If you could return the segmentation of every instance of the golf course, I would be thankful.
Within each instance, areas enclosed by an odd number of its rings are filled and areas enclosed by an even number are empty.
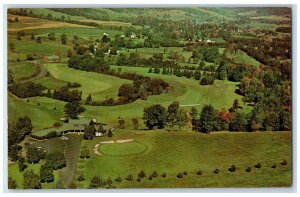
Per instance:
[[[291,101],[290,36],[290,8],[189,8],[167,9],[151,8],[143,9],[133,8],[119,9],[101,8],[71,9],[43,8],[9,9],[7,15],[7,61],[8,154],[8,189],[86,189],[141,188],[245,188],[268,187],[291,187],[293,160],[292,156]],[[251,21],[248,27],[245,21]]]

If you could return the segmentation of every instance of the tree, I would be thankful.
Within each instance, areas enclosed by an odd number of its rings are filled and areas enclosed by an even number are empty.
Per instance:
[[[192,129],[193,131],[197,131],[198,129],[198,112],[196,108],[194,107],[193,106],[191,110],[192,124]]]
[[[233,115],[233,119],[231,123],[229,125],[229,129],[232,131],[246,131],[247,129],[248,119],[246,114],[241,111],[236,111]]]
[[[125,120],[124,119],[119,117],[118,120],[119,127],[120,129],[124,129],[125,127]]]
[[[101,187],[102,187],[103,181],[99,176],[93,176],[90,182],[89,188],[94,189]]]
[[[215,124],[215,122],[217,118],[216,113],[214,109],[211,105],[205,105],[202,109],[200,116],[199,123],[199,131],[205,133],[209,133],[214,130]]]
[[[233,104],[231,108],[230,107],[229,112],[233,113],[237,111],[236,110],[240,108],[240,106],[238,100],[239,99],[235,99]]]
[[[41,44],[42,42],[42,41],[41,37],[37,37],[35,41],[37,41],[35,42]]]
[[[21,172],[25,171],[24,170],[27,166],[25,163],[25,158],[21,156],[18,160],[19,171]]]
[[[38,147],[33,146],[29,146],[26,153],[27,162],[32,164],[34,163],[38,163],[40,160],[45,158],[45,152],[41,149],[36,148]]]
[[[152,128],[157,127],[160,129],[164,128],[166,123],[167,113],[166,108],[159,104],[155,104],[157,105],[153,105],[147,108],[144,108],[144,112],[143,117],[144,123],[148,128],[149,129],[154,129]]]
[[[80,152],[80,157],[83,158],[89,158],[90,157],[89,153],[89,149],[88,151],[87,147],[83,147]]]
[[[86,97],[86,101],[85,104],[89,104],[92,100],[92,96],[89,94],[87,98]]]
[[[88,140],[94,139],[93,138],[95,135],[96,129],[94,125],[95,124],[91,124],[91,122],[85,129],[84,134],[84,138]]]
[[[16,189],[17,187],[16,180],[10,177],[8,177],[8,189]]]
[[[79,102],[75,101],[71,102],[70,102],[66,104],[64,108],[64,112],[67,116],[68,117],[72,119],[77,119],[77,116],[81,113],[85,111],[85,109]]]
[[[54,181],[53,168],[47,165],[42,165],[40,169],[40,179],[42,183],[47,182],[47,183],[52,182]]]
[[[166,121],[169,127],[170,126],[172,128],[177,124],[179,119],[178,118],[179,106],[179,102],[175,101],[173,103],[168,106],[167,115],[167,121]]]
[[[133,118],[132,121],[134,129],[137,130],[139,126],[139,122],[137,118]]]
[[[24,180],[23,183],[23,188],[26,189],[41,189],[41,185],[39,176],[35,173],[34,172],[33,170],[29,170],[31,171],[26,171],[23,175]]]
[[[191,112],[187,111],[186,111],[184,115],[185,115],[184,119],[185,125],[186,130],[191,129],[193,126],[192,122],[193,118],[191,114]]]
[[[67,53],[67,57],[70,58],[73,54],[71,50],[68,50]]]
[[[53,41],[57,38],[55,38],[55,33],[49,33],[48,35],[48,39],[52,41]]]
[[[31,35],[31,40],[34,40],[35,38],[35,36],[33,32]]]
[[[60,169],[66,166],[66,160],[64,154],[58,151],[55,151],[47,155],[46,156],[46,165],[50,166],[51,167],[55,170]]]
[[[68,38],[67,38],[66,34],[62,34],[61,37],[61,43],[65,45],[67,44],[67,42]]]
[[[19,20],[17,16],[14,20],[15,22],[19,22]]]

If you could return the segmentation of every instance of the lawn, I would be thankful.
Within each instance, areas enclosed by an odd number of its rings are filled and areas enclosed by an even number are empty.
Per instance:
[[[12,70],[15,82],[16,81],[22,81],[22,80],[30,78],[37,74],[39,71],[37,65],[31,62],[18,62],[20,63],[16,63],[10,64],[9,63],[8,68]]]
[[[252,57],[251,57],[246,53],[244,51],[238,50],[236,54],[233,54],[233,56],[234,62],[238,64],[239,63],[248,64],[258,67],[261,63],[256,60]]]
[[[127,83],[133,83],[129,80],[122,79],[115,77],[111,76],[97,73],[93,72],[87,72],[73,69],[69,68],[66,64],[58,64],[52,63],[54,64],[45,64],[45,67],[50,74],[56,79],[65,81],[70,82],[76,82],[81,84],[80,90],[83,92],[82,97],[84,101],[90,93],[94,101],[99,100],[97,101],[102,101],[108,98],[116,98],[118,93],[119,88],[122,84]]]
[[[166,187],[272,187],[286,187],[291,185],[291,132],[278,132],[232,133],[226,132],[220,133],[204,134],[192,132],[139,131],[116,130],[113,138],[102,137],[100,138],[95,138],[91,141],[82,141],[81,146],[87,146],[90,150],[91,159],[79,159],[76,175],[85,174],[86,181],[77,183],[82,187],[87,187],[91,178],[96,175],[104,179],[109,178],[114,179],[119,176],[123,179],[123,183],[117,184],[117,188],[150,188],[157,187],[161,188]],[[133,139],[136,144],[132,142],[121,144],[101,144],[98,149],[105,153],[109,152],[110,154],[97,155],[93,153],[94,146],[102,141],[109,140],[126,139],[128,138]],[[140,183],[136,181],[138,172],[143,169],[147,175]],[[149,174],[156,170],[160,176],[152,180],[148,180]],[[177,173],[187,171],[188,175],[181,179],[176,178]],[[237,171],[232,173],[227,170],[233,164],[237,167]],[[134,180],[129,182],[125,180],[129,173],[133,174]],[[147,147],[147,151],[137,153],[137,150],[141,150],[140,143]],[[281,166],[279,163],[285,159],[290,163],[286,166]],[[258,162],[262,163],[262,168],[257,169],[253,166]],[[244,171],[248,166],[252,167],[252,172],[248,173]],[[124,156],[121,146],[129,150]],[[217,167],[220,171],[219,175],[212,173]],[[195,174],[199,170],[204,171],[202,176]],[[276,169],[271,168],[271,164],[278,164]],[[167,174],[166,178],[160,177],[163,172]]]

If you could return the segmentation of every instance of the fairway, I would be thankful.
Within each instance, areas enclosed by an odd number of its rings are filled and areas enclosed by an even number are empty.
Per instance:
[[[121,85],[125,83],[131,83],[131,81],[107,75],[91,72],[79,71],[74,69],[68,68],[66,64],[46,64],[45,67],[50,74],[56,79],[74,83],[74,82],[81,83],[81,87],[77,89],[82,91],[82,98],[85,99],[90,93],[94,101],[99,100],[97,101],[102,101],[108,98],[117,98],[118,90]]]
[[[137,142],[142,143],[149,148],[141,154],[132,155],[133,151],[140,150],[138,146],[132,142],[121,144],[102,144],[100,149],[104,154],[100,156],[92,153],[90,158],[86,160],[80,159],[77,168],[77,175],[83,173],[88,180],[94,175],[114,179],[118,176],[122,177],[123,181],[117,185],[118,188],[153,187],[178,187],[178,183],[182,187],[255,187],[259,186],[266,187],[272,186],[285,187],[291,185],[291,166],[280,166],[280,162],[285,159],[290,163],[291,161],[291,132],[283,132],[233,133],[232,132],[214,133],[208,135],[192,132],[139,131],[119,130],[113,138],[102,137],[101,140],[116,140],[122,138],[128,137],[133,139]],[[94,147],[99,142],[99,138],[95,138],[91,141],[82,141],[81,146],[87,146],[91,151]],[[147,175],[140,184],[136,181],[137,175],[143,169]],[[187,171],[188,175],[182,179],[175,178],[178,172]],[[148,180],[149,175],[154,171],[158,171],[159,176],[153,180]],[[237,171],[231,174],[227,169],[233,164],[237,166]],[[126,181],[125,179],[130,172],[135,177],[133,181]],[[254,166],[258,161],[264,166],[260,169],[255,169]],[[244,172],[249,165],[254,170],[250,173]],[[219,174],[214,174],[213,170],[217,168],[221,169]],[[203,171],[203,175],[199,176],[195,173],[199,170]],[[272,164],[277,164],[278,168],[274,169],[270,168]],[[165,179],[160,176],[164,171],[167,175]],[[127,150],[128,155],[123,155],[123,149]],[[77,183],[83,186],[81,181]],[[89,183],[87,180],[85,186]]]

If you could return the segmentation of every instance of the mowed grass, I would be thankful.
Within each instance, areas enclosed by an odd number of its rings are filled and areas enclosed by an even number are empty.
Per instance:
[[[128,67],[122,66],[122,72],[126,71],[133,72],[154,78],[161,78],[170,84],[174,88],[170,92],[159,95],[149,96],[147,100],[138,100],[129,104],[113,106],[85,106],[86,110],[82,115],[88,118],[95,118],[111,125],[117,125],[118,116],[124,118],[126,122],[126,128],[132,128],[132,118],[138,118],[140,121],[140,128],[144,128],[142,123],[143,109],[155,104],[160,104],[166,107],[174,101],[178,101],[182,105],[195,105],[199,112],[203,106],[211,104],[217,109],[230,108],[236,98],[242,103],[241,96],[235,93],[238,83],[216,80],[213,85],[201,86],[197,80],[181,77],[161,75],[161,74],[148,73],[148,68],[132,67]],[[124,83],[132,83],[131,81],[125,80],[115,77],[92,72],[88,72],[71,69],[64,64],[58,64],[46,64],[45,67],[54,78],[58,79],[62,79],[67,82],[78,82],[83,86],[78,89],[83,91],[82,99],[85,99],[89,93],[94,101],[101,100],[112,97],[117,97],[119,87]],[[27,116],[31,118],[34,126],[34,131],[36,131],[50,126],[64,116],[63,110],[65,103],[54,99],[43,97],[39,97],[29,98],[30,102],[26,102],[28,99],[19,99],[9,94],[8,102],[9,112],[9,120],[15,120],[22,116]],[[192,106],[185,106],[183,109],[190,110]],[[56,110],[52,109],[56,106]]]
[[[10,64],[9,63],[8,68],[12,70],[15,82],[16,81],[20,81],[24,79],[29,78],[33,76],[39,71],[37,66],[34,63],[30,62],[19,62],[21,63],[16,63]]]
[[[236,54],[233,53],[233,58],[235,63],[239,63],[248,64],[258,67],[261,63],[256,60],[252,57],[251,57],[246,53],[244,51],[238,50]]]
[[[103,154],[113,156],[120,156],[133,155],[140,154],[147,150],[148,147],[145,145],[141,143],[135,142],[130,142],[126,143],[121,143],[105,144],[101,144],[100,147],[100,152]]]
[[[91,141],[82,141],[81,146],[87,146],[90,151],[91,158],[85,160],[79,159],[76,173],[77,177],[81,174],[85,175],[86,181],[77,183],[81,187],[87,187],[91,178],[96,175],[105,179],[110,177],[112,180],[119,176],[123,179],[122,183],[116,185],[119,188],[150,188],[157,187],[161,188],[178,187],[287,187],[291,185],[291,132],[278,132],[232,133],[227,132],[219,133],[213,133],[208,135],[194,132],[141,131],[115,130],[113,138],[102,137],[100,138],[95,138]],[[115,155],[97,155],[93,153],[94,146],[102,141],[108,140],[127,139],[128,137],[138,143],[147,146],[147,150],[139,154],[130,154],[130,150],[127,155],[115,156],[123,152],[121,148],[110,148],[109,151]],[[146,171],[147,177],[140,182],[136,182],[137,174],[142,170]],[[154,171],[158,171],[159,176],[153,180],[148,180],[149,175]],[[176,178],[177,173],[187,171],[188,175],[181,179]],[[232,173],[227,170],[232,165],[237,166],[237,171]],[[125,180],[130,172],[134,177],[134,181],[129,181]],[[257,169],[253,166],[258,162],[262,163],[262,168]],[[288,166],[282,166],[279,164],[285,159],[288,161]],[[249,166],[252,168],[252,172],[248,173],[244,171]],[[212,173],[217,167],[220,171],[219,175]],[[199,170],[204,171],[202,176],[195,174]],[[122,146],[126,149],[128,145],[125,143],[116,146]],[[278,164],[276,169],[271,168],[272,164]],[[160,177],[163,172],[167,174],[166,178]],[[117,144],[104,145],[112,147]]]
[[[52,126],[56,122],[60,120],[60,118],[64,116],[63,112],[65,103],[61,101],[52,99],[45,97],[34,97],[28,98],[29,103],[26,99],[21,99],[11,94],[8,94],[8,117],[9,121],[17,121],[19,117],[23,117],[25,116],[29,117],[32,121],[33,128],[33,132],[43,129],[43,128]],[[53,108],[56,107],[56,110]]]
[[[99,100],[97,101],[102,101],[108,98],[116,98],[118,94],[118,90],[121,85],[125,83],[133,83],[129,80],[122,79],[115,77],[111,76],[97,73],[93,72],[87,72],[73,69],[69,68],[66,64],[58,64],[55,63],[51,64],[45,64],[45,67],[50,74],[55,78],[59,80],[63,80],[69,82],[76,82],[81,84],[81,87],[77,89],[83,92],[82,96],[83,100],[91,93],[93,101]]]

